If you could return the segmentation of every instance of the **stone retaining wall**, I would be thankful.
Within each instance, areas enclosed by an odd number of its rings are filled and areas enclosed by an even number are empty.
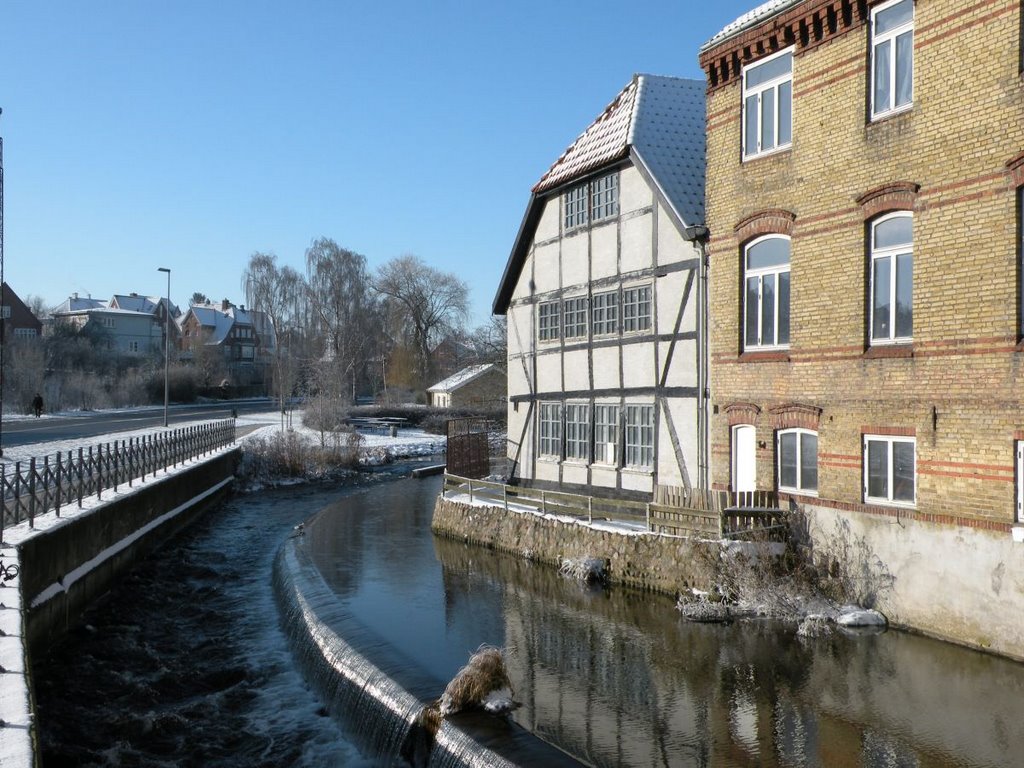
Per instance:
[[[606,560],[610,582],[673,595],[690,588],[709,589],[713,582],[708,556],[704,553],[708,546],[714,546],[716,558],[718,544],[664,535],[603,530],[580,522],[568,522],[546,516],[525,512],[507,511],[503,508],[479,506],[439,497],[435,505],[431,530],[436,534],[515,554],[557,566],[566,558],[594,557]]]

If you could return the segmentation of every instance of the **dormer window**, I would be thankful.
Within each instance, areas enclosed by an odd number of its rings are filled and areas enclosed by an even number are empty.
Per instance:
[[[564,229],[567,231],[584,226],[591,222],[597,222],[617,216],[619,209],[619,175],[617,171],[596,178],[573,187],[564,193]]]
[[[743,69],[743,158],[748,159],[789,147],[792,142],[792,73],[793,54],[790,48]]]

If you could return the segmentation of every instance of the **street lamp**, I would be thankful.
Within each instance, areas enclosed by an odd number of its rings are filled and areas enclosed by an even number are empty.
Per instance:
[[[165,349],[164,404],[164,428],[168,427],[169,382],[169,363],[170,309],[170,279],[171,271],[169,268],[159,267],[158,271],[167,273],[167,290],[165,312],[166,323],[165,324]]]

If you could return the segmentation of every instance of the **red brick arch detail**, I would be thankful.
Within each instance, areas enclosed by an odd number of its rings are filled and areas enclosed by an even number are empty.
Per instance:
[[[791,236],[796,216],[792,212],[782,209],[770,209],[757,212],[743,219],[735,225],[734,231],[741,244],[761,235],[776,234]]]
[[[866,221],[882,213],[893,211],[913,211],[915,206],[920,188],[919,184],[907,181],[900,181],[882,185],[859,196],[856,201],[861,207],[864,220]]]
[[[730,427],[743,424],[755,425],[761,412],[761,408],[755,404],[743,402],[729,403],[723,409],[728,419],[728,423]]]
[[[774,429],[782,429],[801,428],[818,431],[822,409],[811,405],[796,403],[789,403],[770,409]]]
[[[1011,183],[1013,187],[1019,187],[1024,186],[1024,152],[1021,152],[1006,163],[1007,172]]]

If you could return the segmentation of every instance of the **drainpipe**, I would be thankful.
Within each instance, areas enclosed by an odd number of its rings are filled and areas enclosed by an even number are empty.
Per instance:
[[[697,407],[698,451],[697,486],[703,489],[709,489],[710,475],[709,409],[710,403],[709,374],[709,288],[708,284],[709,266],[709,253],[708,249],[709,231],[706,226],[699,225],[686,228],[686,235],[699,250],[697,333],[697,377],[698,403]]]

